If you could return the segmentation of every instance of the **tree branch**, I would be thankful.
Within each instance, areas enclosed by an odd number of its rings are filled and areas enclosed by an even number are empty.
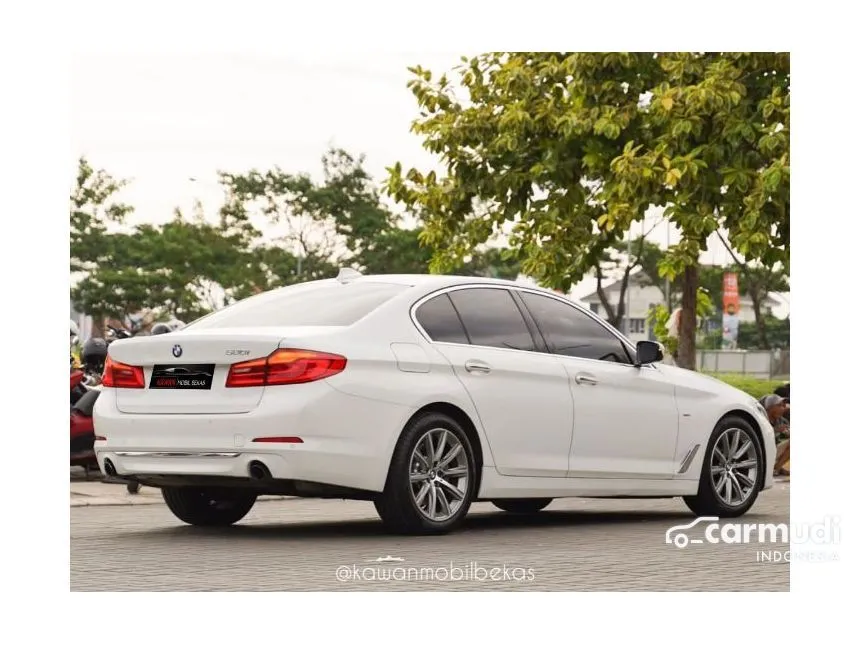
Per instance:
[[[746,271],[746,263],[741,261],[730,246],[727,241],[722,235],[718,229],[716,233],[719,239],[731,256],[735,263],[745,271]]]
[[[615,319],[615,311],[608,299],[602,284],[603,274],[599,262],[596,269],[597,285],[597,294],[602,306],[606,312],[607,317],[610,321]]]

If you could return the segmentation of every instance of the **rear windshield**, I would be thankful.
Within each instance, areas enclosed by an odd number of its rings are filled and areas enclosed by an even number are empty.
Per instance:
[[[407,285],[365,282],[343,284],[329,280],[290,286],[248,298],[197,320],[186,327],[198,329],[244,327],[317,326],[347,326],[356,322],[393,297],[409,288]]]

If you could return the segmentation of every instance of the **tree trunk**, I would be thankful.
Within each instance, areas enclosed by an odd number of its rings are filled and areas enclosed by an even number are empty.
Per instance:
[[[759,343],[760,349],[769,350],[771,349],[768,336],[766,322],[761,311],[762,305],[762,298],[758,288],[750,288],[749,293],[752,303],[753,311],[755,318],[755,322],[759,339]]]
[[[104,318],[99,315],[94,315],[92,318],[92,324],[91,337],[96,338],[105,338],[105,331]]]
[[[613,326],[624,334],[629,334],[629,329],[623,328],[623,322],[629,315],[626,308],[627,300],[626,298],[629,285],[630,267],[629,265],[625,270],[622,280],[619,298],[619,302],[617,308],[617,315]]]
[[[685,267],[683,275],[681,301],[681,312],[679,330],[677,363],[679,367],[692,370],[696,370],[696,340],[697,322],[696,317],[698,281],[698,265]]]
[[[603,278],[601,269],[598,266],[596,277],[597,275],[597,294],[603,308],[606,313],[606,319],[613,327],[618,328],[617,323],[618,319],[623,313],[616,310],[609,301],[608,297],[602,283],[602,278]]]
[[[622,324],[626,314],[626,295],[629,283],[630,267],[626,268],[622,279],[618,305],[613,307],[609,300],[605,290],[602,284],[602,272],[599,267],[596,274],[597,280],[597,294],[602,306],[606,312],[606,320],[615,328],[623,333]]]

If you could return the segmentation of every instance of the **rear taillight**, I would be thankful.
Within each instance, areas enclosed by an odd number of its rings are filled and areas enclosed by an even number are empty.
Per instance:
[[[130,388],[141,389],[145,388],[143,368],[138,366],[132,366],[117,362],[112,359],[109,355],[106,360],[101,384],[105,387],[116,388]]]
[[[347,360],[344,356],[306,350],[292,349],[279,349],[265,358],[251,360],[232,365],[228,374],[225,386],[229,388],[242,387],[253,387],[290,384],[297,384],[320,380],[342,372],[345,368]]]

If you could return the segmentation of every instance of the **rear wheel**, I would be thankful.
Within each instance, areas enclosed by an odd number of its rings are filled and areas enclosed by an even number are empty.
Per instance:
[[[552,498],[521,498],[519,499],[499,499],[491,500],[492,504],[504,511],[517,514],[531,514],[536,513],[544,509],[553,501]]]
[[[722,420],[713,431],[703,462],[697,495],[684,497],[685,504],[698,516],[737,517],[747,512],[755,502],[763,481],[764,458],[761,443],[749,423],[743,418],[730,416]]]
[[[476,481],[476,468],[473,448],[467,435],[458,422],[441,413],[428,413],[415,419],[406,427],[395,449],[384,491],[374,502],[378,513],[387,527],[394,532],[412,534],[430,534],[447,532],[454,528],[467,513],[474,496]]]
[[[168,507],[177,518],[186,523],[197,526],[229,526],[242,519],[252,508],[256,500],[257,494],[231,490],[190,487],[164,487],[161,492]]]

